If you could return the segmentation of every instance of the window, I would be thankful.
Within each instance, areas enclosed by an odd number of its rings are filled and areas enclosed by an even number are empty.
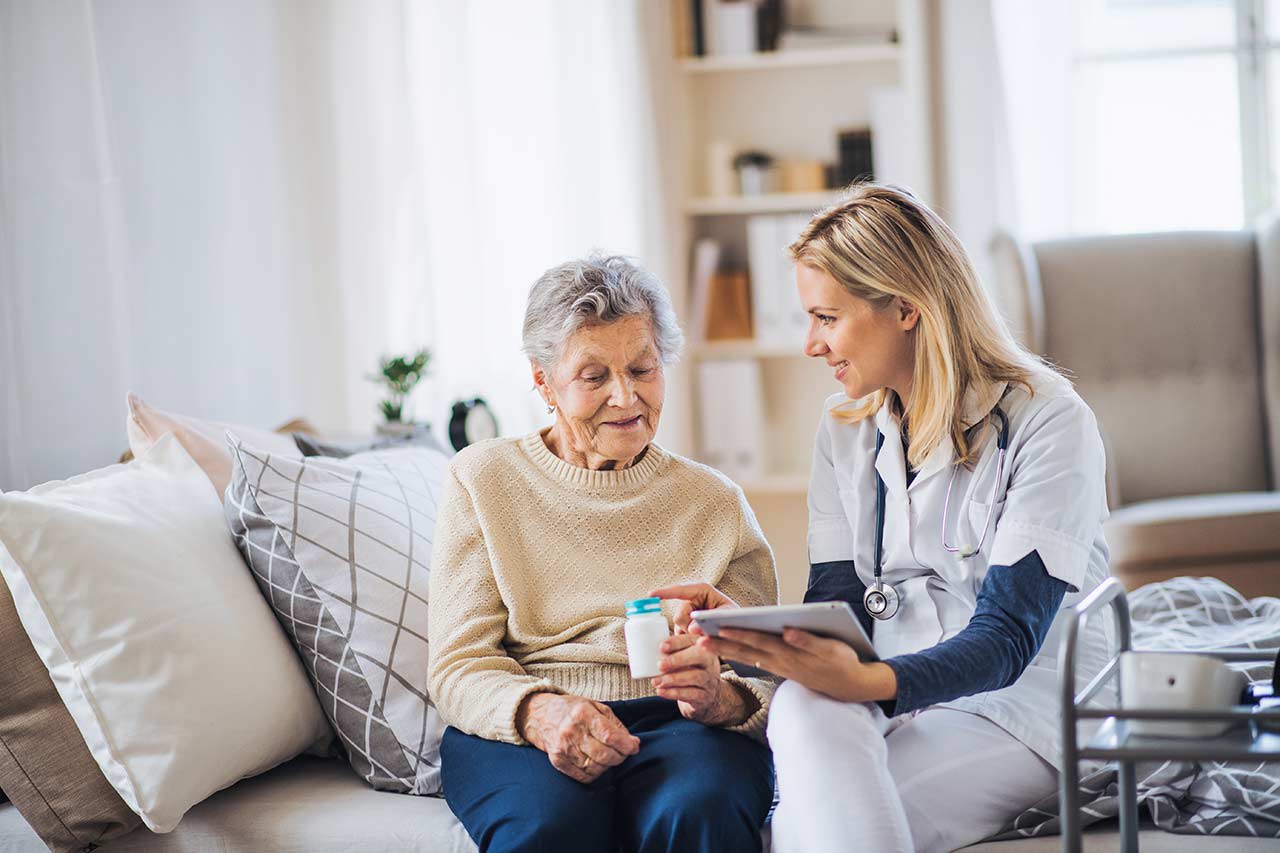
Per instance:
[[[1162,230],[1182,228],[1239,228],[1272,206],[1278,197],[1274,169],[1280,158],[1270,126],[1280,107],[1280,0],[1078,0],[1074,5],[1074,32],[1071,68],[1067,221],[1073,231],[1087,233]]]

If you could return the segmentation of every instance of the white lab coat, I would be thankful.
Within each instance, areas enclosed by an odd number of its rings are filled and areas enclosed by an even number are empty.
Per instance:
[[[928,457],[908,488],[898,419],[887,404],[874,416],[854,425],[835,420],[829,410],[849,401],[843,394],[827,399],[817,435],[809,494],[809,560],[814,563],[852,559],[863,585],[872,584],[876,527],[876,469],[886,483],[883,581],[896,587],[902,604],[893,619],[875,622],[873,642],[881,658],[926,649],[961,632],[974,613],[978,593],[990,565],[1011,565],[1036,549],[1049,573],[1070,585],[1062,608],[1072,605],[1108,576],[1108,551],[1101,529],[1107,516],[1104,449],[1093,413],[1064,379],[1039,382],[1034,397],[1019,385],[971,391],[965,401],[965,426],[976,423],[999,402],[1009,420],[1009,440],[1003,482],[996,485],[996,426],[985,426],[972,434],[983,448],[973,472],[954,465],[954,453],[948,441]],[[1064,618],[1058,615],[1040,651],[1015,684],[1003,689],[957,700],[940,706],[978,714],[999,726],[1056,768],[1060,767],[1058,653]],[[1113,631],[1104,619],[1087,624],[1077,661],[1078,685],[1086,684],[1108,661]],[[996,509],[981,551],[966,561],[942,548],[943,500],[953,470],[957,471],[947,521],[947,544],[978,543],[994,490]],[[878,459],[875,451],[877,430],[885,435]]]

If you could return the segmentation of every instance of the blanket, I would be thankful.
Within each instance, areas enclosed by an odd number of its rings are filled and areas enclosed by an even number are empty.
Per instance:
[[[1137,764],[1139,813],[1145,806],[1156,826],[1176,834],[1237,835],[1280,838],[1280,763],[1249,762],[1245,763],[1168,761]],[[1274,650],[1280,647],[1280,598],[1243,599],[1235,590],[1217,579],[1184,577],[1143,587],[1128,595],[1133,624],[1133,649],[1209,650],[1226,648]],[[1108,762],[1087,773],[1080,781],[1081,823],[1083,827],[1119,815],[1118,772],[1116,765]],[[1002,840],[1059,833],[1059,803],[1055,793],[1018,816],[991,840]],[[1240,666],[1252,680],[1271,679],[1270,663]]]

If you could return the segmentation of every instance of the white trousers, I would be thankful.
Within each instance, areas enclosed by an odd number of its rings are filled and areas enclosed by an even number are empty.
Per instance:
[[[782,853],[833,851],[949,851],[973,844],[996,832],[1013,817],[1057,789],[1057,772],[1053,767],[998,726],[980,716],[943,708],[930,708],[910,717],[887,719],[875,704],[841,703],[788,680],[776,692],[769,710],[768,739],[773,751],[780,801],[772,823],[773,850]]]

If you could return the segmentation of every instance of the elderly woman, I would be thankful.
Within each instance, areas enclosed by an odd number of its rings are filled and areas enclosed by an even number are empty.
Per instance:
[[[677,357],[682,338],[668,297],[658,280],[623,257],[592,257],[549,269],[532,287],[526,311],[523,342],[537,390],[556,419],[551,427],[517,439],[498,439],[471,446],[454,458],[441,498],[433,556],[429,607],[430,693],[448,725],[441,747],[445,798],[481,850],[719,851],[757,849],[772,793],[772,761],[761,741],[773,683],[735,676],[685,632],[664,640],[659,677],[632,680],[624,640],[623,603],[656,589],[693,581],[714,585],[743,606],[777,602],[773,556],[740,489],[715,471],[666,451],[653,442],[665,398],[665,367]]]

